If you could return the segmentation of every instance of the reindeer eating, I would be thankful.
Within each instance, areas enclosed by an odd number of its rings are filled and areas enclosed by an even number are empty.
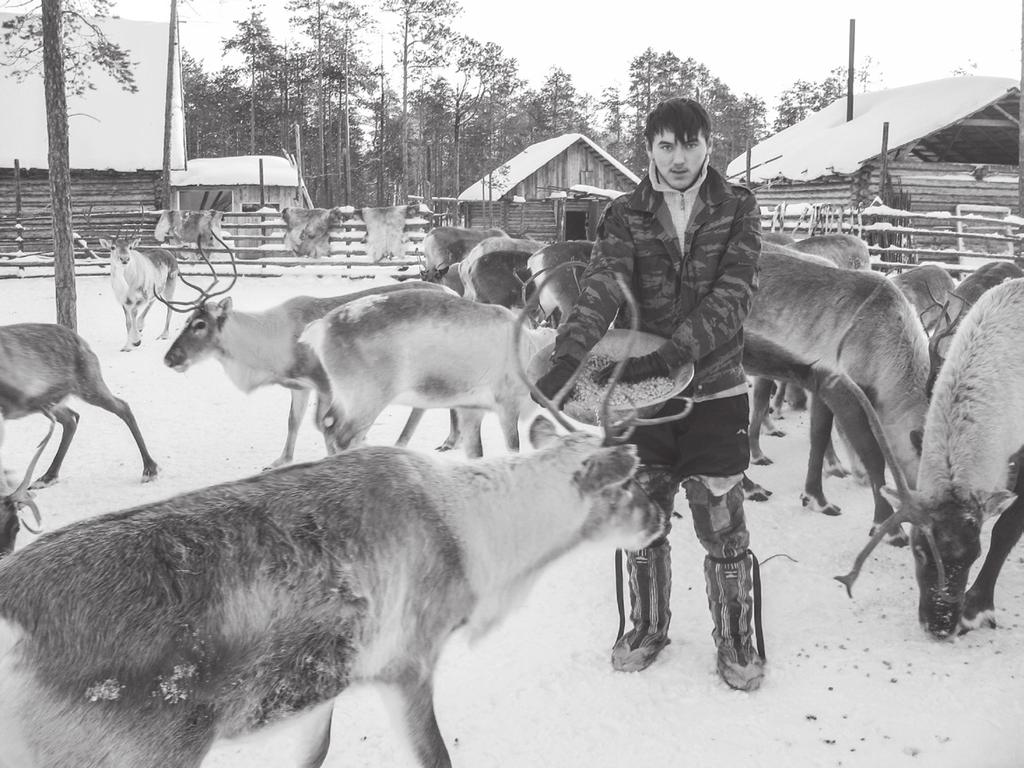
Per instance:
[[[1024,361],[1020,353],[1024,340],[1024,279],[1014,279],[986,291],[963,319],[949,347],[949,355],[936,380],[925,423],[916,489],[911,489],[896,466],[892,469],[898,488],[884,490],[897,511],[886,529],[906,520],[912,524],[911,542],[919,591],[919,618],[925,630],[940,638],[983,624],[994,626],[994,586],[1002,564],[1024,529],[1024,503],[1019,496],[1024,486],[1019,470],[1024,446]],[[984,521],[998,515],[988,554],[974,584],[966,590],[970,568],[981,552],[980,533]],[[878,533],[858,557],[852,572],[841,580],[850,588],[877,539]]]
[[[321,721],[320,742],[304,756],[303,765],[320,766],[328,750],[332,701],[355,681],[387,685],[397,699],[396,722],[420,765],[443,768],[452,764],[433,709],[433,671],[448,638],[459,626],[478,636],[494,628],[523,598],[544,567],[584,543],[636,549],[663,534],[663,514],[632,481],[639,462],[635,447],[586,433],[556,436],[543,418],[530,425],[536,452],[466,462],[395,447],[362,447],[313,463],[296,465],[76,523],[47,534],[0,563],[0,722],[5,730],[0,766],[23,768],[60,765],[81,768],[197,768],[215,740],[239,736],[302,713]]]
[[[162,250],[143,252],[136,250],[139,239],[128,240],[118,237],[111,241],[100,239],[101,246],[110,250],[110,280],[115,295],[124,313],[127,337],[121,351],[130,351],[141,345],[141,333],[146,316],[157,299],[172,300],[178,275],[178,263],[172,254]],[[164,328],[157,339],[167,339],[172,311],[168,305],[166,312]]]

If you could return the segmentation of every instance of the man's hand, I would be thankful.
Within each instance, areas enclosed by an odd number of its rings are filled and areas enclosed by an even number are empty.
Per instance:
[[[557,394],[565,385],[572,376],[578,366],[577,362],[570,360],[561,360],[536,381],[536,386],[545,397],[553,401]],[[531,393],[531,397],[540,404],[535,395]]]
[[[628,358],[625,365],[620,379],[621,383],[631,383],[655,377],[669,377],[671,373],[670,366],[659,350],[657,350],[646,355]],[[595,375],[595,380],[599,385],[603,386],[607,383],[613,372],[616,364],[612,363],[605,367]]]

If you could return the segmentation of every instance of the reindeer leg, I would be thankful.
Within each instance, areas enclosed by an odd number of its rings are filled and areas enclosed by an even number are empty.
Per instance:
[[[86,368],[77,394],[83,400],[118,416],[128,427],[136,443],[143,461],[143,482],[149,482],[157,476],[158,470],[157,464],[149,453],[130,406],[123,400],[113,395],[102,378],[98,358],[90,351],[82,356]]]
[[[482,447],[481,424],[485,411],[477,408],[456,408],[459,430],[459,443],[468,458],[478,458],[482,456]]]
[[[288,416],[286,441],[281,456],[264,469],[271,469],[289,464],[293,461],[295,444],[297,439],[297,434],[303,417],[307,409],[310,395],[310,390],[303,388],[291,389],[291,402]]]
[[[172,275],[168,277],[161,295],[165,300],[169,301],[173,300],[176,286],[176,277]],[[172,314],[172,309],[168,306],[165,312],[165,321],[163,329],[158,339],[167,339],[169,335],[169,330]]]
[[[151,299],[143,305],[142,310],[138,317],[137,326],[140,336],[144,329],[145,321],[148,314],[155,302],[155,299]]]
[[[830,439],[833,417],[832,412],[820,398],[813,397],[811,403],[810,448],[804,490],[800,497],[804,508],[832,516],[841,514],[840,508],[828,502],[824,495],[822,485],[823,460],[826,446]]]
[[[396,446],[404,447],[408,444],[419,424],[425,411],[419,408],[412,408],[408,418],[396,443]]]
[[[1003,564],[1010,551],[1016,544],[1024,531],[1024,493],[1024,474],[1014,490],[1018,495],[1017,500],[999,516],[992,530],[989,550],[982,567],[965,597],[965,602],[960,624],[963,631],[981,627],[995,628],[997,626],[994,614],[994,587]]]
[[[750,463],[757,465],[770,465],[773,461],[763,454],[760,445],[760,433],[768,411],[772,380],[761,377],[757,377],[754,382],[752,397],[752,403],[750,425],[748,431],[748,436],[750,451]]]
[[[436,449],[439,451],[446,451],[451,450],[461,443],[461,427],[459,422],[458,411],[455,409],[450,409],[450,431],[444,442]]]
[[[433,703],[433,690],[429,672],[409,669],[396,679],[391,681],[389,686],[391,710],[397,726],[407,735],[410,745],[420,764],[426,768],[451,768],[450,757],[437,723]]]
[[[851,473],[843,465],[836,452],[833,439],[830,435],[825,451],[824,460],[827,475],[841,478],[849,476]]]
[[[520,448],[518,425],[518,409],[514,407],[501,407],[497,413],[505,441],[506,447],[509,451],[518,452]]]
[[[79,414],[67,406],[61,405],[53,408],[51,412],[56,421],[62,425],[60,442],[49,467],[42,476],[32,483],[31,488],[36,489],[50,486],[57,482],[60,469],[65,456],[76,432],[79,419]]]
[[[132,351],[133,347],[132,342],[132,338],[133,320],[129,308],[127,304],[123,304],[122,308],[125,320],[126,338],[125,342],[120,351]]]
[[[784,381],[775,382],[776,386],[775,395],[771,402],[771,408],[778,418],[782,418],[783,407],[787,390],[787,383]]]

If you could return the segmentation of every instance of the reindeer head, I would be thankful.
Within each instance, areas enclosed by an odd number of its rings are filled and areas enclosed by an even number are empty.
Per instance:
[[[954,488],[947,488],[937,494],[926,495],[915,490],[902,495],[889,488],[884,488],[883,493],[893,506],[898,516],[912,522],[910,540],[919,592],[919,621],[924,629],[937,638],[945,638],[955,634],[961,618],[970,570],[982,551],[980,533],[986,518],[1000,515],[1016,498],[1014,494],[1003,490],[985,494],[962,492]]]
[[[963,492],[951,487],[928,495],[910,488],[902,469],[896,462],[877,415],[866,394],[850,379],[846,386],[859,402],[895,480],[896,488],[884,487],[880,490],[894,510],[893,514],[875,533],[856,559],[849,574],[836,577],[852,596],[852,586],[868,556],[881,539],[893,532],[905,521],[911,524],[910,543],[914,558],[916,579],[919,587],[919,620],[926,631],[939,638],[949,637],[958,626],[963,609],[967,581],[971,567],[981,552],[980,531],[985,518],[1000,514],[1016,500],[1016,494],[1003,490],[980,494]],[[1011,460],[1011,477],[1016,477],[1016,469],[1023,455],[1020,451]],[[845,374],[836,373],[835,378],[847,380]]]
[[[208,301],[199,306],[188,319],[183,329],[164,356],[164,364],[178,372],[184,372],[193,364],[213,354],[219,347],[221,330],[233,304],[230,297],[226,297],[218,302]]]
[[[113,241],[109,241],[105,239],[100,240],[101,247],[110,250],[111,260],[112,264],[124,266],[128,264],[131,260],[133,252],[140,242],[139,238],[128,239],[123,237],[115,237]]]

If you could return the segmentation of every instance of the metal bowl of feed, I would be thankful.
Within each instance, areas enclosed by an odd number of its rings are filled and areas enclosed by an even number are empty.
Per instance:
[[[562,412],[575,421],[592,425],[599,425],[603,398],[607,388],[594,381],[595,375],[609,364],[628,356],[637,357],[657,350],[666,340],[654,334],[612,328],[593,348],[573,391],[562,405]],[[673,377],[658,377],[633,383],[619,383],[609,404],[613,413],[635,412],[640,418],[648,418],[656,414],[667,401],[679,395],[689,385],[695,371],[692,364],[687,364]],[[553,349],[552,343],[543,348],[532,357],[527,370],[528,376],[534,382],[550,368],[549,358]],[[630,347],[630,335],[635,336]]]

